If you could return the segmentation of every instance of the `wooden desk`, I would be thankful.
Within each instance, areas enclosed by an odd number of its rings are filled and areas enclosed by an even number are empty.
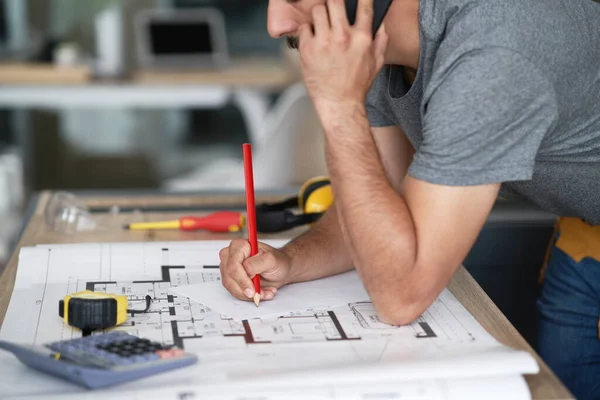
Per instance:
[[[539,374],[525,376],[534,399],[570,399],[574,398],[494,304],[466,270],[462,267],[456,274],[448,288],[486,330],[500,342],[513,348],[527,351],[534,355],[540,366]],[[151,232],[134,232],[119,230],[112,232],[80,234],[75,237],[48,232],[44,224],[43,211],[50,194],[42,193],[32,215],[4,272],[0,278],[0,326],[4,318],[12,291],[16,275],[19,250],[22,246],[31,246],[43,243],[100,242],[122,242],[227,239],[241,236],[243,234],[214,234],[203,232],[185,232],[173,231]],[[176,197],[156,196],[123,198],[109,197],[81,198],[89,207],[108,208],[114,205],[125,207],[164,207],[183,208],[198,207],[204,209],[214,206],[221,208],[225,205],[243,210],[244,197],[242,193],[231,195],[192,197]],[[181,212],[144,213],[144,219],[152,220],[182,216]],[[302,232],[300,228],[282,235],[259,235],[260,240],[271,238],[290,238]],[[115,218],[115,225],[130,222],[131,215],[123,214]],[[273,201],[282,196],[257,196],[257,202]],[[99,219],[107,221],[108,215],[96,214]]]

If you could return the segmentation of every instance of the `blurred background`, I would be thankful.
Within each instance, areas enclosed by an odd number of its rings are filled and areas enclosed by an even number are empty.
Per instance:
[[[299,185],[312,176],[326,174],[320,125],[299,77],[297,54],[288,49],[284,41],[270,38],[266,30],[268,0],[0,0],[0,213],[4,222],[0,236],[0,261],[8,258],[7,246],[21,222],[19,213],[30,194],[43,189],[80,190],[113,189],[142,189],[182,192],[243,188],[242,143],[252,142],[255,155],[255,183],[258,189]]]
[[[115,190],[186,193],[235,190],[244,188],[241,145],[246,142],[253,143],[255,183],[257,190],[296,188],[309,178],[326,173],[321,127],[301,82],[296,52],[287,49],[283,40],[270,39],[266,30],[268,0],[0,0],[0,221],[0,270],[10,256],[26,214],[26,205],[33,194],[43,189],[105,192]],[[527,204],[499,201],[464,265],[503,312],[531,344],[535,339],[535,300],[539,289],[538,274],[556,218]]]

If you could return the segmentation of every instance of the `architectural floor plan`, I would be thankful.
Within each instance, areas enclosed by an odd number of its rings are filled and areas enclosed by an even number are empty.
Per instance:
[[[295,312],[271,318],[235,321],[185,297],[174,296],[168,292],[169,288],[196,283],[219,284],[218,250],[227,243],[219,242],[178,243],[98,244],[42,246],[22,249],[14,292],[0,334],[0,339],[37,345],[102,332],[84,332],[66,325],[58,315],[58,303],[65,295],[84,290],[127,295],[130,309],[144,308],[147,294],[153,299],[147,313],[130,315],[125,323],[112,329],[121,330],[166,344],[175,344],[200,356],[198,365],[140,382],[128,383],[124,387],[135,390],[144,385],[216,383],[257,375],[293,371],[303,368],[323,368],[400,360],[401,365],[407,366],[422,359],[431,363],[432,358],[441,362],[455,362],[455,356],[465,357],[471,352],[474,358],[466,369],[478,368],[479,349],[500,347],[449,292],[445,291],[419,319],[410,325],[396,327],[383,324],[378,318],[370,302],[359,302],[329,309]],[[25,369],[8,354],[0,353],[0,392],[7,394],[44,393],[69,393],[80,389],[66,383],[54,381],[40,374],[33,374],[31,380],[41,383],[36,386],[19,378]],[[531,368],[528,359],[507,356],[508,363]],[[411,374],[420,369],[410,367]],[[424,369],[421,374],[432,375]]]

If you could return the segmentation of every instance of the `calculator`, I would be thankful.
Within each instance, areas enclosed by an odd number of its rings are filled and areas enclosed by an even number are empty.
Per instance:
[[[164,345],[120,331],[112,332],[46,344],[42,346],[28,346],[4,341],[0,341],[0,348],[11,352],[24,364],[32,368],[67,380],[89,389],[101,388],[145,377],[196,363],[197,357],[175,346]]]

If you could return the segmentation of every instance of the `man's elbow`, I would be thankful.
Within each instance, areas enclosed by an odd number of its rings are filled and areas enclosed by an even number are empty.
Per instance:
[[[421,316],[435,299],[433,293],[425,288],[417,282],[412,281],[388,286],[378,293],[371,297],[375,311],[380,321],[386,324],[396,326],[411,324]]]
[[[394,326],[407,325],[412,323],[421,316],[427,307],[421,302],[398,299],[394,301],[381,301],[379,302],[373,301],[373,305],[378,318],[383,323]]]

